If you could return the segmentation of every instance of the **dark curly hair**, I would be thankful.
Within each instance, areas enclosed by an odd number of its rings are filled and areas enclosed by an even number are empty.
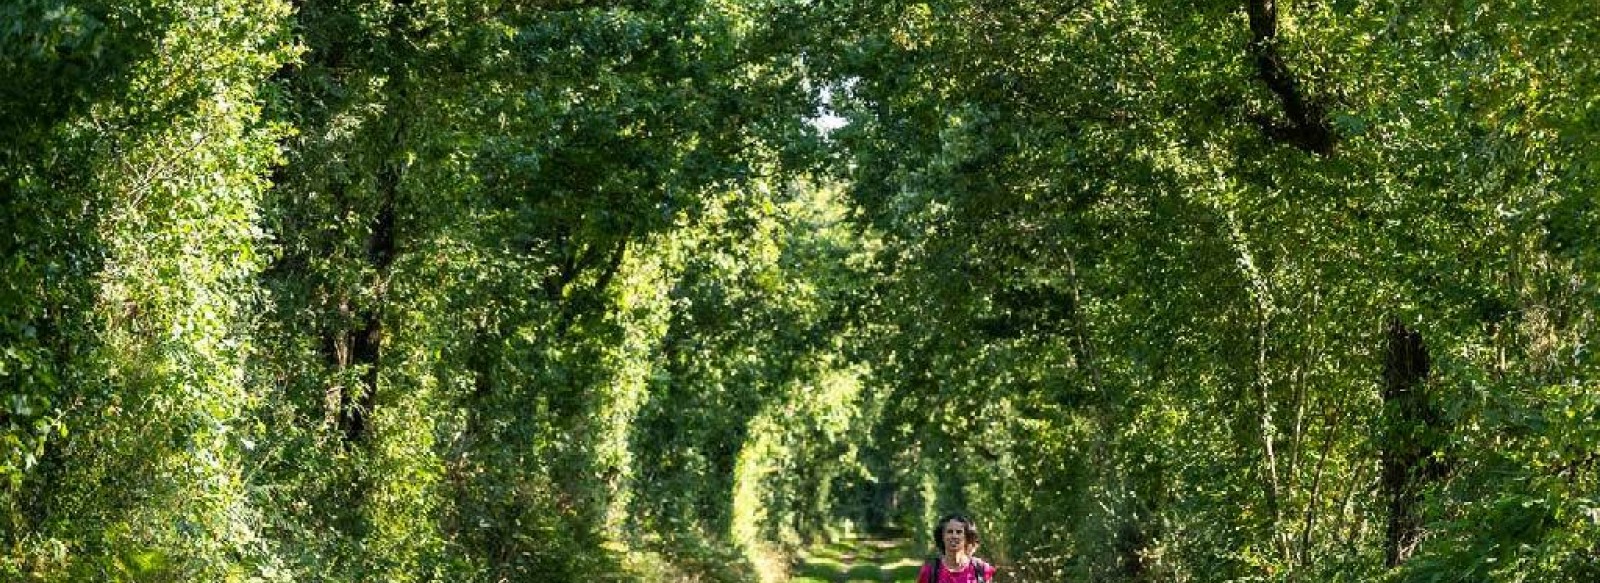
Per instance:
[[[947,524],[952,521],[961,521],[965,527],[965,542],[969,548],[976,545],[980,542],[979,530],[975,522],[963,514],[953,513],[945,516],[938,520],[932,532],[932,536],[936,546],[940,553],[945,553],[943,532]]]

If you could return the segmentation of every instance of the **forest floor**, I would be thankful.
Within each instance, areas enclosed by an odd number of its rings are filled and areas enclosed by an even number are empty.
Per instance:
[[[914,583],[923,560],[909,540],[860,538],[843,540],[814,547],[801,555],[802,562],[791,581],[795,583],[844,583],[848,582],[899,583]]]

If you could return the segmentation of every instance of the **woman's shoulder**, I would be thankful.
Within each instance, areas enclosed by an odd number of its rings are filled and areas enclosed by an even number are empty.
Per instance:
[[[984,570],[986,578],[994,575],[996,571],[996,567],[991,563],[985,560],[979,558],[975,558],[974,562],[977,566],[977,568]]]

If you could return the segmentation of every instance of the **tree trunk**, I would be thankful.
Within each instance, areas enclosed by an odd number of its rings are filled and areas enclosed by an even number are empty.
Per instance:
[[[1434,444],[1442,421],[1436,407],[1430,402],[1426,390],[1430,364],[1429,354],[1420,333],[1410,330],[1396,317],[1389,322],[1382,395],[1387,419],[1382,447],[1382,487],[1389,511],[1385,543],[1386,565],[1392,568],[1404,563],[1412,554],[1423,537],[1422,494],[1428,483],[1442,476],[1444,465],[1436,458]]]
[[[1247,11],[1252,37],[1248,47],[1256,65],[1258,78],[1279,98],[1287,122],[1279,122],[1268,119],[1256,120],[1265,133],[1273,139],[1288,143],[1304,151],[1327,156],[1332,154],[1339,138],[1329,123],[1323,104],[1307,94],[1277,50],[1276,24],[1277,8],[1275,0],[1250,0],[1247,4]]]
[[[368,426],[368,417],[375,408],[384,336],[383,319],[390,268],[397,254],[396,239],[396,204],[403,169],[401,161],[389,160],[382,165],[378,173],[379,201],[366,244],[367,260],[374,272],[372,304],[359,311],[356,316],[359,327],[350,337],[350,365],[362,367],[360,385],[343,391],[340,413],[340,427],[349,442],[358,442],[365,438]],[[396,158],[400,155],[405,129],[402,123],[395,128],[391,140]]]

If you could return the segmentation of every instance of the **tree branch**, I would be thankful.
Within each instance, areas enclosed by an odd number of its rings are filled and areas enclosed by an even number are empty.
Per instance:
[[[1273,139],[1286,142],[1304,151],[1326,156],[1333,154],[1338,138],[1327,120],[1324,106],[1304,94],[1276,48],[1276,0],[1248,0],[1247,9],[1252,38],[1249,44],[1249,52],[1255,59],[1258,76],[1280,100],[1288,123],[1283,125],[1264,118],[1256,120],[1266,134]]]

